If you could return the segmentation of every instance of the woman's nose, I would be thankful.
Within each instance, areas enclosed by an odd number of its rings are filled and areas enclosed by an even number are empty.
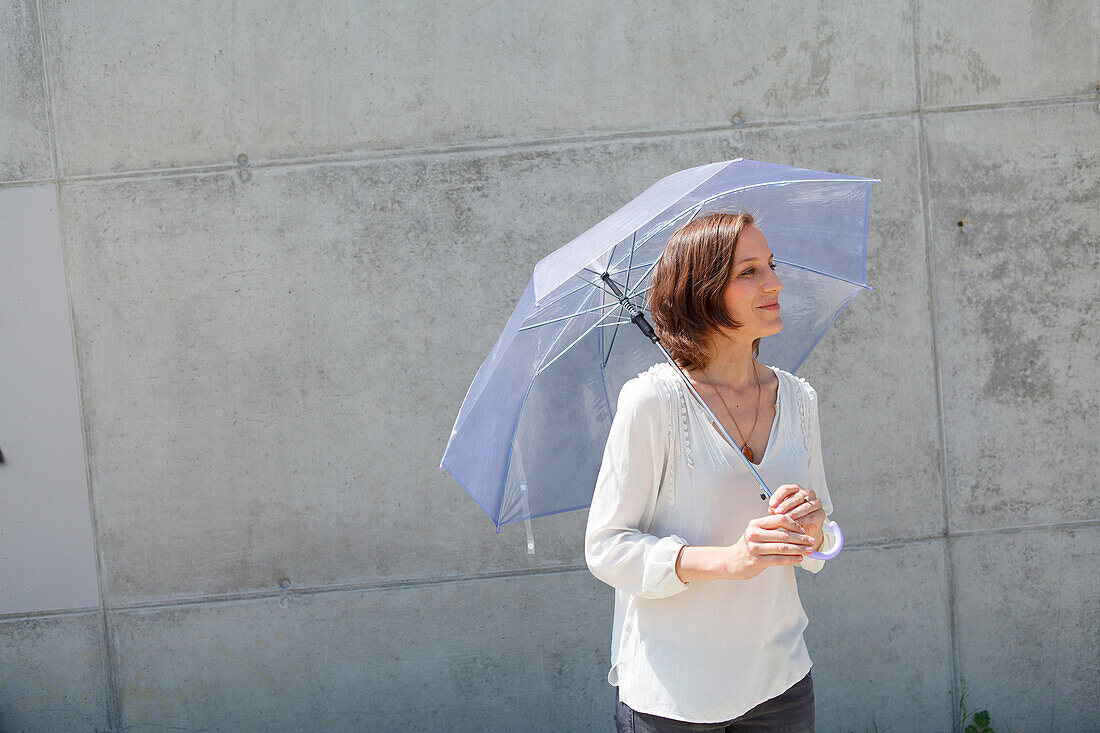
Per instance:
[[[783,289],[783,285],[777,274],[774,270],[771,270],[771,276],[769,281],[765,286],[767,290],[776,292],[777,293]]]

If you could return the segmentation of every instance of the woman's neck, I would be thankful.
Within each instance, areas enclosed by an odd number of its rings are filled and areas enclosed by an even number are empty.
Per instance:
[[[720,386],[736,392],[756,387],[758,380],[754,358],[752,341],[731,339],[721,334],[712,340],[709,350],[713,357],[704,370],[696,370],[695,374],[715,386]]]

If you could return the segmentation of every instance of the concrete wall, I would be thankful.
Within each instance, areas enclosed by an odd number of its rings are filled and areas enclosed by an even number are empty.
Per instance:
[[[347,730],[610,730],[612,689],[605,683],[612,597],[582,566],[584,511],[536,521],[533,557],[521,526],[495,533],[477,505],[436,466],[463,393],[538,260],[671,171],[737,156],[882,178],[873,196],[869,278],[876,291],[855,301],[801,371],[820,390],[828,475],[850,547],[819,576],[801,578],[817,684],[819,730],[950,731],[960,694],[1018,732],[1087,729],[1100,717],[1100,503],[1096,486],[1100,285],[1100,8],[1085,0],[695,2],[675,8],[633,3],[173,3],[0,0],[0,186],[56,185],[76,353],[101,605],[0,617],[0,730]]]

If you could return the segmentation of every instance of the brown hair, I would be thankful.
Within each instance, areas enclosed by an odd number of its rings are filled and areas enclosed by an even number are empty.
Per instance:
[[[739,328],[742,324],[734,321],[725,308],[723,296],[732,270],[737,242],[745,227],[755,223],[752,214],[713,213],[695,218],[676,231],[669,239],[661,257],[652,274],[647,303],[657,335],[679,365],[685,369],[704,369],[713,357],[706,348],[710,337],[722,328]],[[753,350],[755,357],[758,339]]]

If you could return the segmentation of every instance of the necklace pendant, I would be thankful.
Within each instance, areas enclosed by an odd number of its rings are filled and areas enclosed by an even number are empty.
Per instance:
[[[741,451],[748,461],[753,462],[754,460],[754,453],[747,443],[741,450]]]

